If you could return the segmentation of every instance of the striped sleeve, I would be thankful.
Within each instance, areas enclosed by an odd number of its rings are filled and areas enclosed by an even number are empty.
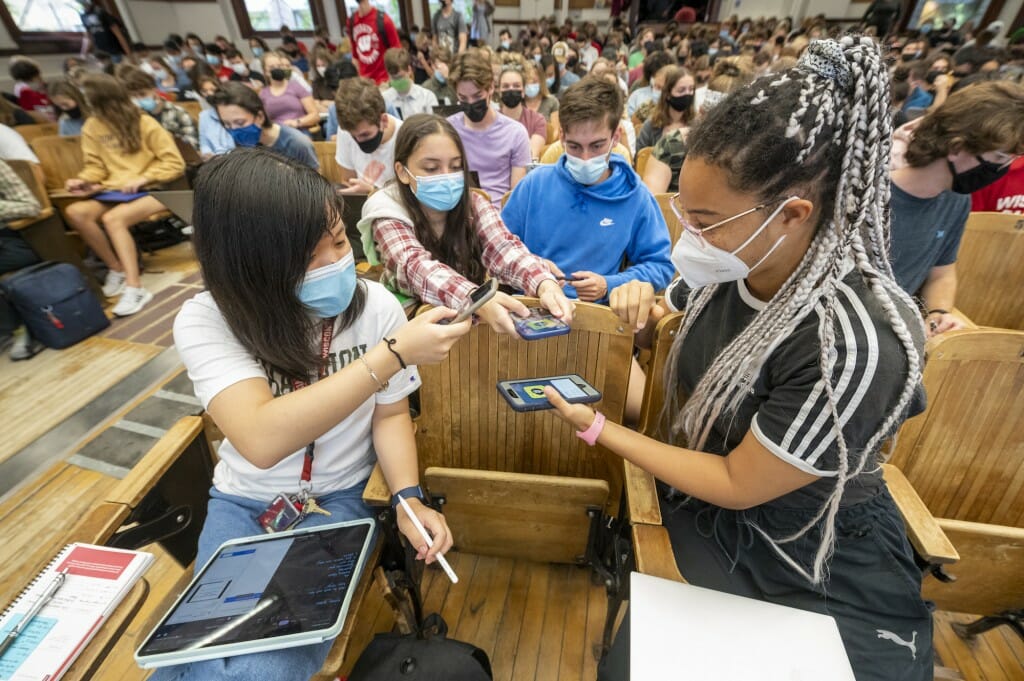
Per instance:
[[[775,455],[805,472],[822,477],[838,475],[839,461],[838,431],[842,431],[850,456],[849,466],[854,466],[864,453],[864,446],[880,425],[902,388],[904,369],[896,370],[894,353],[880,353],[879,330],[862,301],[846,284],[841,284],[838,293],[843,302],[835,318],[835,364],[830,383],[837,407],[838,421],[830,408],[826,381],[820,370],[818,332],[822,310],[778,350],[768,377],[769,396],[760,406],[751,423],[751,431],[761,444]]]

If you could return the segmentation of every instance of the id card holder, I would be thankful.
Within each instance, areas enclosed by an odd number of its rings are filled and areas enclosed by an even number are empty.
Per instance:
[[[287,530],[294,526],[302,517],[301,510],[298,500],[279,492],[267,507],[258,517],[258,522],[268,534]]]

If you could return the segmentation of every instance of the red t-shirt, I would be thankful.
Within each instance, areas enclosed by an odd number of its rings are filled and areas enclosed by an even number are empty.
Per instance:
[[[229,81],[234,73],[232,68],[223,64],[218,68],[217,75],[218,79],[223,82]]]
[[[33,112],[42,113],[52,120],[55,120],[52,104],[46,93],[36,89],[26,83],[18,83],[14,86],[14,93],[17,98],[17,103],[20,108],[27,112]]]
[[[975,212],[998,212],[1014,214],[1024,214],[1024,157],[1015,160],[1008,173],[994,183],[972,193],[972,203],[971,210]]]
[[[377,9],[373,8],[366,16],[360,16],[357,11],[350,19],[350,37],[354,58],[361,76],[372,79],[379,85],[387,81],[388,77],[384,64],[384,52],[391,47],[397,47],[399,43],[398,34],[392,21],[386,12],[383,16],[384,31],[387,41],[386,45],[382,44],[378,32]]]

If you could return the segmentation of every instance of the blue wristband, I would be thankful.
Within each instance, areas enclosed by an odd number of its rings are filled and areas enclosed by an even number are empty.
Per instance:
[[[408,499],[412,498],[416,498],[422,501],[426,498],[423,489],[418,485],[404,488],[393,494],[391,502],[393,507],[397,506],[400,502],[400,498]]]

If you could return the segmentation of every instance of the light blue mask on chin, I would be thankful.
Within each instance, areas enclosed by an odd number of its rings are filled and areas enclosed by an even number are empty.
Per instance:
[[[338,261],[308,272],[299,288],[298,295],[301,302],[316,313],[318,317],[325,319],[334,317],[345,311],[351,303],[357,283],[354,255],[351,252]]]

